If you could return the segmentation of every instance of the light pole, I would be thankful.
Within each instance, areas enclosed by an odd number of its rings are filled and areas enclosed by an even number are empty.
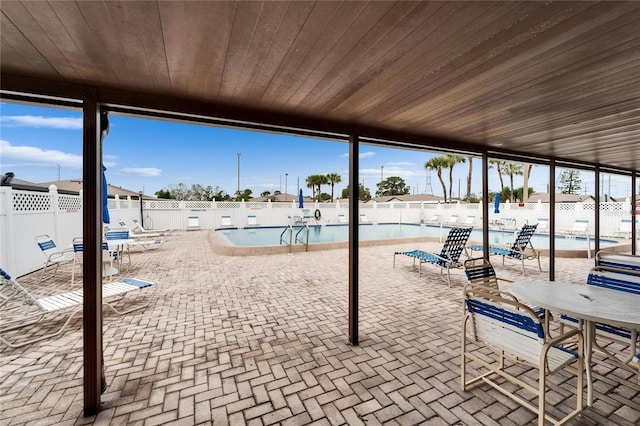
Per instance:
[[[288,173],[285,173],[285,202],[287,201],[288,187]]]
[[[237,193],[238,199],[240,196],[240,160],[241,154],[239,151],[237,154]]]
[[[384,166],[381,166],[381,183],[384,179],[383,178],[383,172]]]

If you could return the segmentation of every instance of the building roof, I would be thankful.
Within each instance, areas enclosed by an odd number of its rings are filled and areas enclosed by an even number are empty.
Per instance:
[[[77,194],[82,188],[82,179],[71,179],[38,183],[34,183],[19,179],[13,178],[11,185],[14,188],[19,189],[41,191],[48,191],[51,185],[55,185],[60,193],[66,193]],[[121,200],[129,196],[133,199],[138,199],[140,193],[108,184],[108,198],[114,198],[117,194]],[[143,199],[156,199],[156,197],[145,195],[143,195]]]

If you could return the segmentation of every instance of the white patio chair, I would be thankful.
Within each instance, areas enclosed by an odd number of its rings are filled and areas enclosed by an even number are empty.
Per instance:
[[[84,252],[83,237],[77,237],[73,239],[73,246],[74,256],[72,270],[71,285],[74,285],[76,269],[79,267],[82,273],[83,256]],[[119,272],[113,265],[114,255],[109,251],[108,242],[102,242],[103,256],[103,277],[109,276],[109,281],[113,281],[113,275]]]
[[[231,220],[231,216],[229,215],[222,215],[221,218],[221,227],[232,227],[234,226]]]
[[[521,405],[537,414],[537,425],[544,426],[547,419],[554,424],[560,424],[582,413],[583,405],[584,370],[584,351],[583,336],[581,330],[575,330],[550,339],[548,335],[548,330],[534,311],[527,306],[511,299],[508,294],[494,290],[490,292],[467,286],[464,291],[465,305],[462,328],[461,386],[463,391],[473,384],[482,383],[489,385]],[[576,376],[575,409],[568,413],[564,410],[558,410],[564,417],[560,419],[553,418],[546,411],[547,390],[552,387],[547,384],[547,376],[567,368],[574,363],[578,363],[574,371]],[[536,395],[538,402],[536,406],[521,394],[522,390],[514,391],[518,388],[523,389]],[[522,374],[523,369],[535,369],[537,380],[530,380]],[[577,348],[574,352],[559,345],[575,344]],[[474,369],[466,369],[469,362],[474,364]],[[474,375],[471,379],[467,379],[468,374]],[[511,382],[506,387],[504,380]],[[514,370],[511,365],[521,367]]]
[[[451,226],[457,224],[459,219],[459,216],[456,214],[452,214],[454,215],[451,215],[448,221],[443,222],[443,224]]]
[[[122,219],[118,219],[118,223],[120,227],[129,231],[129,236],[132,238],[152,238],[166,236],[169,234],[165,232],[150,232],[146,231],[142,232],[139,226],[130,226]]]
[[[360,223],[364,223],[365,224],[370,223],[368,217],[367,219],[367,215],[365,213],[361,213],[359,217],[360,217]]]
[[[259,226],[256,215],[248,215],[247,218],[247,225],[250,226]]]
[[[475,215],[470,215],[468,216],[467,216],[463,224],[466,225],[473,226],[475,222]]]
[[[338,214],[338,223],[348,223],[345,215],[343,214]]]
[[[547,218],[538,218],[537,221],[537,232],[548,232],[549,228],[549,219]]]
[[[60,250],[56,245],[52,238],[46,234],[35,236],[36,242],[45,257],[45,262],[40,276],[39,283],[41,283],[45,280],[54,277],[57,272],[60,265],[66,263],[72,263],[75,257],[73,249],[71,248]],[[45,271],[51,266],[55,267],[53,272],[50,276],[45,276]]]
[[[145,235],[156,234],[160,234],[157,236],[166,236],[171,235],[172,229],[168,228],[162,230],[158,229],[146,229],[136,218],[132,218],[133,228],[133,232]]]
[[[199,230],[200,228],[199,221],[199,217],[194,215],[190,215],[192,216],[188,216],[187,230],[189,231],[194,230]]]
[[[0,304],[0,309],[2,321],[0,325],[0,342],[10,347],[15,348],[57,336],[63,331],[77,313],[82,312],[83,304],[83,290],[78,290],[41,298],[37,298],[22,286],[5,271],[0,267],[0,282],[5,286],[10,286],[14,293]],[[117,299],[102,303],[118,314],[123,315],[141,309],[149,305],[152,295],[151,293],[145,303],[123,311],[115,307],[113,303],[120,301],[126,293],[153,287],[153,293],[158,290],[156,283],[138,278],[128,278],[102,285],[102,293],[103,301],[112,298]],[[6,333],[37,323],[49,313],[56,313],[68,309],[68,316],[60,328],[53,332],[38,336],[29,340],[18,342],[9,339]],[[18,297],[22,299],[23,304],[13,303],[18,301]]]
[[[627,239],[631,238],[632,232],[632,218],[621,218],[620,223],[618,229],[614,233],[615,237],[621,236]],[[640,232],[640,222],[636,218],[636,232]]]

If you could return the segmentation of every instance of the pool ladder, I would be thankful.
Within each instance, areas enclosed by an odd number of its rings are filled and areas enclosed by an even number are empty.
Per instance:
[[[303,223],[300,229],[296,232],[294,237],[295,228],[290,224],[284,229],[280,236],[280,245],[285,244],[289,245],[289,253],[293,252],[292,251],[292,245],[300,243],[305,245],[305,252],[308,252],[309,246],[309,228],[307,223]],[[305,235],[301,235],[306,229],[306,239],[302,239]],[[285,238],[285,235],[288,231],[288,242]]]

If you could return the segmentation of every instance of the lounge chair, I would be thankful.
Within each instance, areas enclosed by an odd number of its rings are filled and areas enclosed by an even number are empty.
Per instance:
[[[165,232],[145,232],[135,231],[136,227],[128,225],[123,219],[118,219],[118,223],[121,228],[128,230],[130,238],[154,238],[159,237],[166,236],[169,234]]]
[[[469,215],[471,216],[467,216],[463,224],[465,225],[472,226],[474,225],[475,221],[475,216],[473,215]]]
[[[561,424],[583,412],[584,365],[584,339],[581,331],[575,330],[553,338],[549,337],[548,328],[528,306],[510,299],[508,294],[497,294],[468,286],[464,292],[465,311],[463,317],[461,351],[461,386],[463,391],[473,384],[480,383],[487,384],[531,411],[538,413],[537,425],[542,426],[548,419],[554,424]],[[546,406],[547,388],[552,388],[551,383],[547,384],[547,375],[563,370],[573,363],[577,364],[575,370],[576,408],[567,414],[564,410],[554,410],[565,417],[561,419],[554,419],[547,413]],[[537,379],[533,384],[521,375],[523,370],[514,366],[536,369]],[[518,388],[534,393],[538,400],[537,406],[526,398],[521,397],[521,392]],[[570,344],[578,349],[573,351],[561,346]],[[466,369],[469,362],[473,362],[473,369]],[[473,378],[467,379],[467,374],[473,374]],[[510,382],[505,387],[504,380]]]
[[[83,290],[72,291],[42,298],[35,297],[0,267],[0,283],[11,288],[13,292],[9,297],[0,304],[0,317],[4,320],[11,315],[20,317],[7,321],[3,321],[0,325],[0,342],[12,348],[21,347],[35,342],[54,337],[61,333],[77,313],[82,312],[83,304]],[[122,311],[112,305],[122,299],[126,293],[143,289],[154,287],[153,292],[157,291],[157,283],[137,278],[128,278],[102,285],[102,294],[103,300],[119,297],[115,300],[103,303],[119,315],[123,315],[143,308],[149,305],[152,296],[150,293],[147,303]],[[53,332],[24,341],[18,342],[8,340],[6,333],[15,330],[37,323],[47,314],[69,309],[69,315],[60,328]],[[24,302],[19,304],[12,303],[20,299]]]
[[[548,232],[549,228],[549,219],[547,218],[538,218],[537,221],[537,232],[541,233],[542,232]]]
[[[344,214],[338,214],[338,223],[348,223],[346,218]]]
[[[496,228],[502,230],[516,230],[517,228],[517,222],[515,218],[506,217],[502,217],[498,219],[493,221],[489,224],[491,227]]]
[[[231,220],[231,216],[227,215],[222,215],[221,218],[221,227],[232,227],[235,225],[233,225]]]
[[[45,257],[45,261],[44,266],[40,275],[39,284],[46,280],[55,276],[61,264],[73,262],[75,256],[72,248],[59,250],[52,238],[48,235],[44,234],[35,237],[36,242]],[[51,275],[45,276],[45,272],[50,266],[55,266],[53,273]]]
[[[395,268],[396,256],[399,255],[410,256],[413,260],[414,268],[416,259],[419,260],[419,272],[421,275],[421,263],[429,263],[435,265],[441,268],[441,275],[444,269],[447,271],[447,281],[450,288],[451,285],[450,270],[454,268],[460,268],[462,265],[459,259],[464,250],[472,229],[471,227],[454,227],[451,228],[441,251],[439,254],[419,250],[403,251],[396,251],[394,254],[394,261],[393,265]]]
[[[490,245],[488,249],[490,255],[499,255],[503,257],[503,265],[506,258],[517,260],[521,261],[523,273],[526,277],[525,264],[525,260],[532,260],[537,259],[539,268],[541,272],[540,253],[535,250],[531,242],[531,238],[536,230],[537,228],[537,224],[534,225],[524,225],[518,233],[510,247],[501,247]],[[475,244],[468,247],[471,252],[476,251],[483,251],[483,246]]]
[[[448,221],[443,222],[444,225],[448,225],[450,226],[454,225],[458,223],[459,217],[457,214],[453,214],[455,215],[451,215]]]
[[[146,234],[161,234],[158,236],[166,236],[171,235],[172,229],[168,228],[162,230],[158,229],[148,229],[144,228],[140,222],[136,218],[132,218],[133,228],[134,232],[145,235]]]
[[[368,219],[366,214],[362,213],[360,215],[360,223],[366,224],[370,223]]]
[[[618,229],[614,232],[614,236],[622,236],[627,239],[631,238],[632,232],[632,218],[621,218],[620,223]],[[640,222],[636,218],[636,232],[640,232]]]
[[[256,215],[248,215],[247,218],[247,226],[259,226]]]
[[[589,219],[576,219],[572,228],[567,230],[560,231],[559,233],[562,233],[570,235],[581,235],[588,236],[588,231]]]
[[[428,220],[424,221],[424,223],[429,224],[441,224],[440,214],[434,214]]]
[[[199,230],[200,228],[199,222],[199,218],[198,216],[190,215],[192,216],[188,216],[187,230],[189,231],[194,230]]]

